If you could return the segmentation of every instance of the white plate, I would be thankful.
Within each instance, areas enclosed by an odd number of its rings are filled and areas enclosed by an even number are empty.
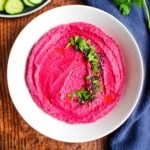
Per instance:
[[[132,112],[136,105],[140,96],[143,84],[144,73],[143,72],[143,65],[142,60],[139,49],[134,39],[127,29],[116,19],[112,16],[105,12],[98,9],[86,6],[76,5],[70,6],[65,6],[53,9],[44,13],[37,17],[33,20],[24,28],[15,41],[11,51],[8,63],[8,85],[11,97],[14,104],[16,108],[21,115],[26,121],[32,127],[39,132],[51,138],[62,141],[69,142],[81,142],[90,141],[95,139],[100,138],[110,133],[119,127],[129,116]],[[103,31],[111,36],[119,45],[121,49],[124,61],[125,67],[125,71],[126,75],[124,89],[120,100],[116,107],[107,115],[101,119],[96,122],[87,124],[77,124],[73,125],[62,122],[55,119],[46,114],[35,104],[30,95],[25,81],[25,70],[27,58],[34,43],[46,32],[57,25],[64,23],[77,22],[75,21],[80,21],[84,22],[91,23],[100,27]]]
[[[37,11],[45,6],[50,2],[52,1],[50,0],[43,0],[43,2],[39,4],[34,6],[35,7],[29,7],[25,6],[25,8],[23,12],[18,14],[12,15],[10,15],[5,12],[0,12],[0,17],[7,18],[13,18],[22,17],[33,13]]]

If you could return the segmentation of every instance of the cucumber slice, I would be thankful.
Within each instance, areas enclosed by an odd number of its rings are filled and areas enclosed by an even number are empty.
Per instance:
[[[4,11],[4,8],[6,7],[4,7],[7,0],[0,0],[0,11]]]
[[[17,14],[23,12],[24,8],[24,5],[22,1],[20,0],[7,0],[5,6],[5,11],[9,14],[14,15],[12,14]]]
[[[30,2],[29,0],[23,0],[24,4],[27,6],[31,7],[35,6],[35,4]]]
[[[34,4],[38,4],[42,2],[44,0],[29,0],[30,2]]]

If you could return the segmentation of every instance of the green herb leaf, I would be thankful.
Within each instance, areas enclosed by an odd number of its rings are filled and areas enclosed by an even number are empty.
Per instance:
[[[120,11],[122,14],[123,15],[128,15],[131,11],[131,5],[132,3],[139,7],[140,8],[142,8],[143,7],[145,11],[147,17],[148,27],[150,30],[150,12],[148,8],[148,6],[146,2],[146,0],[113,0],[114,4],[118,6]]]
[[[72,98],[77,97],[77,100],[79,104],[84,104],[82,103],[90,102],[95,99],[95,94],[100,91],[101,85],[99,81],[99,77],[98,73],[99,73],[101,69],[99,64],[101,59],[100,60],[100,56],[96,53],[95,48],[94,46],[90,44],[90,40],[85,40],[81,37],[77,35],[78,36],[70,37],[69,40],[69,45],[68,43],[66,47],[71,46],[73,46],[75,50],[79,51],[84,54],[85,59],[91,64],[92,74],[89,76],[88,74],[85,78],[86,82],[84,86],[82,87],[86,87],[84,89],[76,90],[72,93],[70,93],[68,94],[68,98]],[[87,86],[88,84],[88,88]]]
[[[147,5],[146,0],[143,0],[143,6],[145,10],[147,17],[148,23],[148,27],[150,30],[150,13]]]
[[[70,43],[71,45],[75,45],[75,42],[73,37],[70,37]]]
[[[80,40],[79,36],[75,36],[74,39],[75,39],[75,43],[77,43],[78,40]]]
[[[68,98],[73,98],[74,96],[74,94],[72,93],[68,93]]]
[[[130,12],[131,9],[130,6],[131,8],[130,3],[124,3],[120,5],[119,9],[123,15],[128,15]]]
[[[96,55],[94,50],[90,50],[87,56],[88,61],[91,61],[89,62],[94,61],[95,57],[95,55]]]
[[[76,89],[75,94],[78,98],[78,102],[80,103],[84,103],[90,99],[91,99],[92,96],[91,95],[89,91],[85,90],[77,90]]]
[[[135,5],[141,8],[143,4],[143,0],[132,0],[133,3],[135,3]]]
[[[120,5],[124,3],[128,2],[128,0],[113,0],[113,1],[116,5]]]
[[[86,76],[85,78],[86,80],[90,80],[91,78],[91,76]]]
[[[92,69],[94,73],[98,73],[99,71],[99,65],[95,62],[93,60],[92,65]]]
[[[86,42],[85,40],[80,40],[79,44],[78,42],[79,46],[79,49],[83,52],[88,49],[89,49],[89,47]]]

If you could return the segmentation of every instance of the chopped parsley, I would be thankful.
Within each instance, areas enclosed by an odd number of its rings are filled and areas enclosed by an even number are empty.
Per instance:
[[[92,74],[85,77],[85,85],[82,86],[85,88],[77,90],[75,89],[73,93],[68,93],[68,98],[77,98],[77,102],[80,104],[88,103],[93,101],[96,97],[94,96],[98,93],[96,92],[101,92],[102,85],[100,82],[101,63],[101,56],[96,53],[95,48],[94,46],[90,44],[90,40],[85,40],[80,36],[76,35],[78,36],[71,37],[69,38],[69,42],[66,47],[67,48],[71,46],[77,51],[79,51],[84,54],[85,60],[89,62],[91,66]]]

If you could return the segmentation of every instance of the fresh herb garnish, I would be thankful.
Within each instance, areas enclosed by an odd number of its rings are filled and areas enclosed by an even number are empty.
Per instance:
[[[91,66],[92,74],[85,77],[85,85],[83,86],[84,88],[79,90],[75,90],[73,93],[69,93],[68,96],[68,98],[74,98],[76,97],[79,104],[82,104],[92,102],[96,97],[95,98],[96,93],[101,91],[102,84],[100,82],[101,63],[101,56],[96,53],[95,48],[94,46],[90,44],[90,40],[85,40],[81,37],[77,35],[77,36],[69,38],[69,42],[66,47],[67,48],[71,46],[77,51],[79,51],[84,54],[85,59],[91,64]]]
[[[124,15],[128,15],[130,13],[131,9],[131,5],[132,3],[139,7],[140,8],[142,8],[143,7],[145,11],[147,17],[148,25],[149,30],[150,28],[150,13],[147,5],[146,0],[113,0],[114,4],[116,4],[119,8],[119,9],[123,16]]]
[[[77,90],[74,92],[75,94],[78,98],[78,103],[82,104],[88,102],[86,101],[90,101],[92,97],[92,96],[88,90],[84,90],[80,89],[82,90]]]
[[[68,98],[73,98],[74,96],[74,94],[73,93],[69,93],[68,96]]]
[[[76,50],[82,52],[87,60],[88,61],[91,63],[92,71],[96,73],[98,73],[100,70],[100,63],[99,65],[100,58],[97,54],[93,45],[90,45],[90,40],[87,40],[87,41],[83,39],[83,38],[79,36],[74,36],[76,37],[70,37],[69,42],[66,47],[67,49],[69,46],[73,46],[75,49]]]

